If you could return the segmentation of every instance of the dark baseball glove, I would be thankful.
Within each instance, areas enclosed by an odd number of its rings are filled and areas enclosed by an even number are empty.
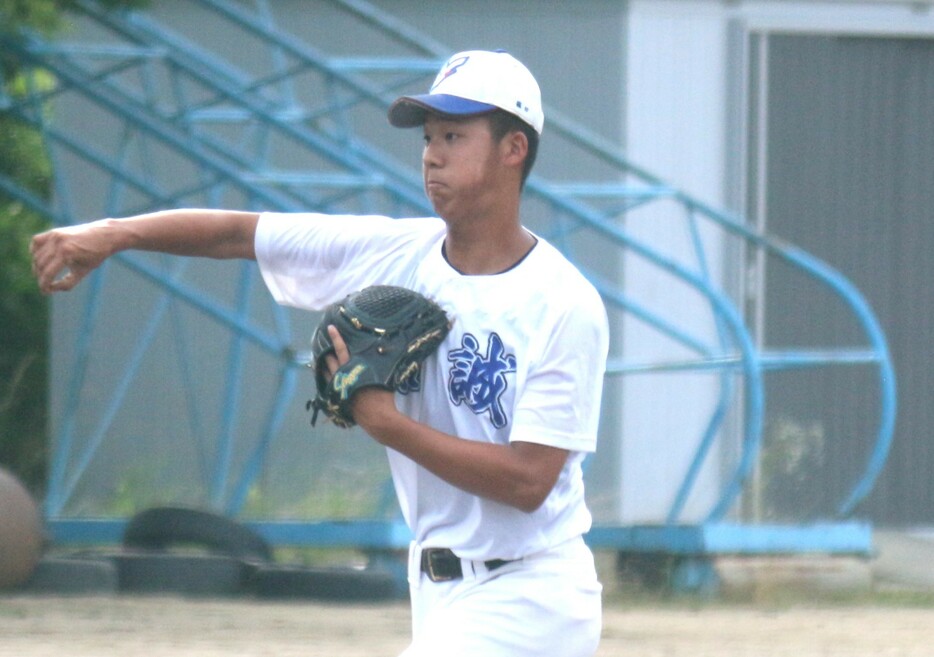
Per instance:
[[[351,294],[327,308],[312,338],[313,361],[309,365],[315,370],[317,396],[306,405],[309,410],[313,409],[311,424],[315,425],[319,411],[339,426],[346,428],[355,425],[351,410],[351,399],[357,390],[372,385],[395,391],[407,392],[411,387],[423,361],[436,350],[450,329],[451,323],[441,306],[416,292],[397,286],[376,285]],[[347,346],[351,358],[331,376],[325,360],[326,355],[334,353],[334,347],[327,331],[328,325],[335,325]]]

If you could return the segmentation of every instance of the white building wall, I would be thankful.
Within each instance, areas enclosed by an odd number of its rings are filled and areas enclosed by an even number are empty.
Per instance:
[[[725,25],[719,5],[702,3],[632,2],[626,35],[627,79],[625,138],[627,157],[675,186],[717,207],[722,207],[724,182]],[[621,443],[620,511],[623,523],[664,522],[695,453],[718,396],[718,379],[710,374],[664,374],[627,375],[623,384],[623,439]],[[626,293],[706,343],[716,344],[716,332],[707,303],[696,291],[660,272],[659,268],[643,259],[628,256],[624,266]],[[627,220],[627,230],[638,239],[691,268],[697,264],[683,213],[672,204],[658,204],[649,212],[639,212]],[[661,362],[691,357],[690,353],[664,339],[639,320],[630,317],[623,321],[624,359],[630,363]],[[715,501],[721,485],[716,452],[702,472],[681,521],[702,518]],[[706,253],[715,280],[719,280],[720,246],[715,236],[705,232]]]
[[[745,74],[739,44],[747,31],[787,31],[852,34],[934,35],[934,8],[931,2],[878,1],[874,2],[814,1],[630,0],[624,39],[626,63],[623,141],[628,159],[674,186],[716,207],[745,211],[736,205],[743,199],[742,81]],[[620,442],[619,519],[623,524],[664,522],[696,450],[718,394],[717,380],[706,374],[642,374],[626,376],[621,391],[623,437]],[[704,300],[642,259],[627,256],[624,265],[626,293],[705,340],[716,343],[716,332]],[[717,501],[734,468],[738,437],[735,427],[723,436],[707,459],[679,522],[701,521]],[[683,225],[662,208],[627,219],[627,228],[634,236],[685,264],[697,262]],[[685,355],[684,350],[658,338],[658,333],[634,318],[626,318],[623,331],[624,361],[639,363],[672,360]],[[713,279],[734,292],[739,284],[737,254],[716,229],[703,234]]]

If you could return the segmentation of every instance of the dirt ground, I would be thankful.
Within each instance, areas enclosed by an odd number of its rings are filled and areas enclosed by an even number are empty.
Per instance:
[[[249,600],[203,600],[166,597],[132,597],[122,595],[88,597],[0,596],[0,655],[22,657],[96,657],[263,656],[394,657],[407,645],[409,630],[408,607],[403,603],[372,605],[331,605],[316,603],[284,603]],[[606,605],[604,634],[598,656],[682,657],[893,657],[934,656],[934,609],[926,605],[862,603],[816,604],[799,601],[785,604],[651,603],[610,600]]]
[[[934,541],[897,533],[877,533],[877,555],[872,559],[817,556],[719,559],[716,566],[723,587],[715,598],[646,591],[617,576],[614,555],[598,553],[597,567],[605,587],[603,636],[597,657],[934,657]],[[332,604],[308,601],[282,602],[249,597],[200,599],[188,597],[107,593],[83,597],[0,591],[0,657],[262,657],[396,657],[409,642],[409,606],[401,601],[377,604]]]

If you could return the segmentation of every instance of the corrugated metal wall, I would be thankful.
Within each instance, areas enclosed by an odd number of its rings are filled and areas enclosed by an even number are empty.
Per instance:
[[[934,309],[931,282],[934,278],[934,40],[773,34],[768,37],[768,142],[765,182],[768,232],[792,241],[838,268],[865,294],[876,311],[888,336],[898,376],[900,404],[894,445],[884,473],[860,513],[883,525],[926,524],[934,523],[934,410],[930,407],[934,385]],[[792,434],[810,455],[797,474],[788,472],[785,490],[767,501],[775,508],[809,509],[816,516],[827,512],[864,466],[869,447],[866,439],[876,417],[867,402],[874,388],[872,378],[857,370],[812,373],[804,380],[797,374],[793,385],[780,374],[769,378],[769,432],[772,448]],[[766,292],[766,341],[773,345],[800,339],[815,345],[849,338],[851,326],[827,299],[804,288],[807,283],[776,267],[770,267]],[[807,476],[821,464],[819,477]]]

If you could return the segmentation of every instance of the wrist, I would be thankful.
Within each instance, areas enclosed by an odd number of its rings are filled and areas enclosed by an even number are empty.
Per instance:
[[[101,234],[105,238],[99,241],[103,245],[107,252],[103,254],[105,258],[109,257],[119,252],[134,248],[131,231],[126,230],[126,221],[113,218],[103,218],[92,223],[93,228]]]
[[[395,407],[394,393],[384,389],[372,387],[359,390],[353,397],[353,416],[356,423],[372,437],[382,444],[392,440],[392,436],[396,433],[396,428],[404,417]]]

